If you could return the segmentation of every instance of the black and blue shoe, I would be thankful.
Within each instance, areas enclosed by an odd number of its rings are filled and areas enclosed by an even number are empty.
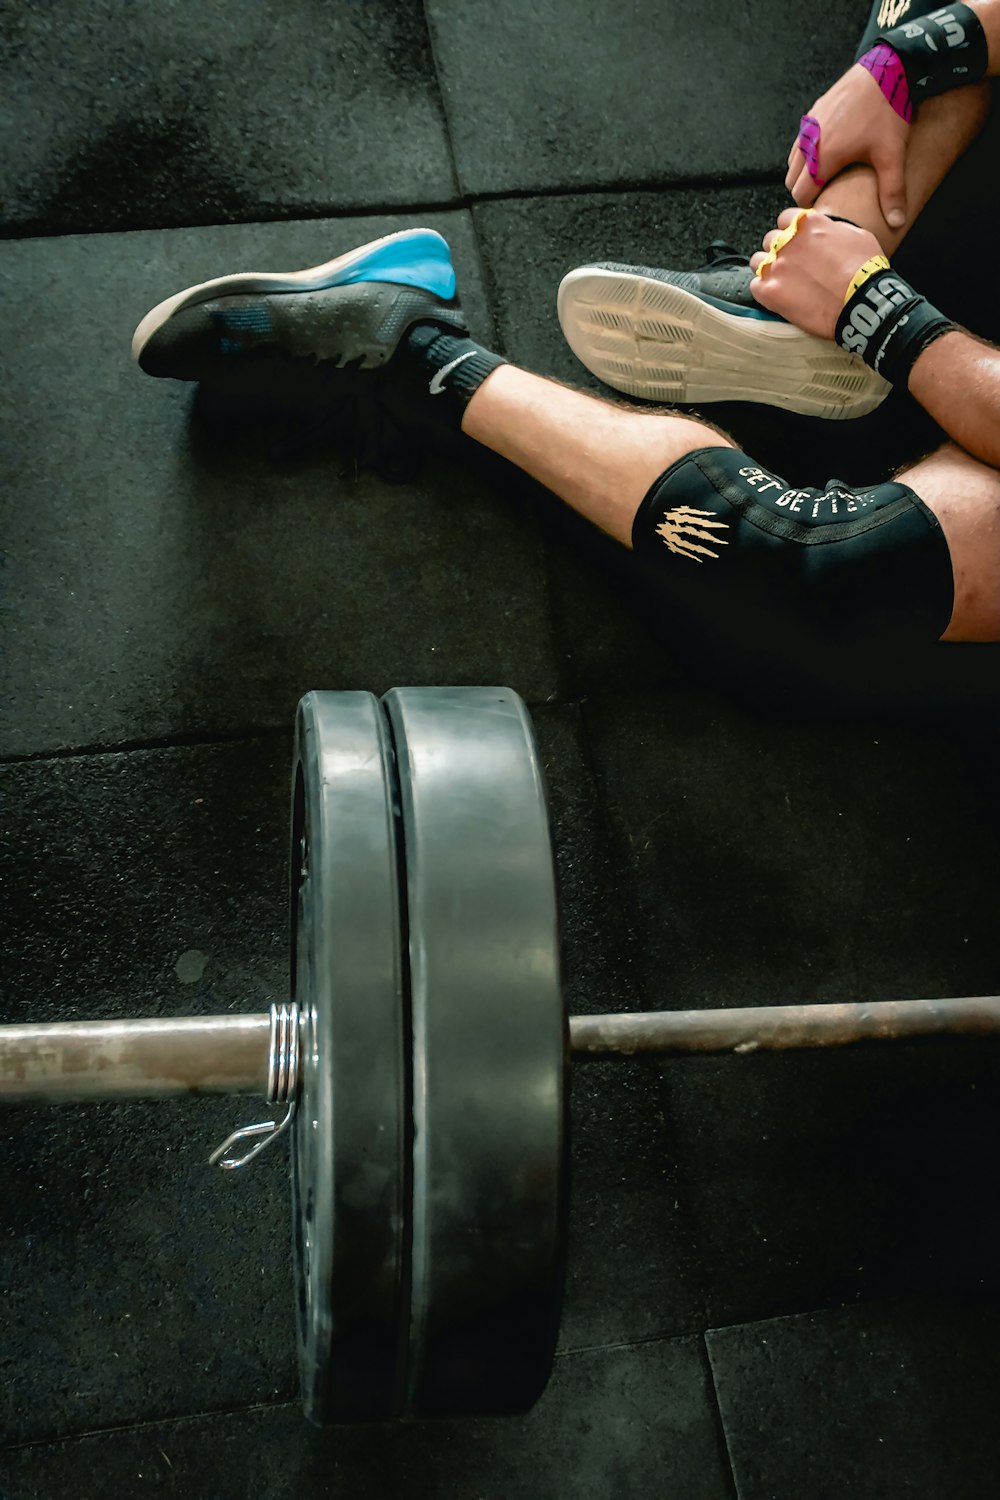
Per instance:
[[[328,442],[352,453],[357,462],[395,480],[412,476],[415,440],[445,438],[460,430],[463,410],[483,379],[505,361],[471,340],[459,301],[449,245],[436,231],[420,228],[403,231],[354,249],[308,270],[285,273],[244,272],[222,276],[187,288],[157,305],[142,319],[133,336],[132,353],[141,369],[151,375],[201,383],[197,415],[214,426],[229,428],[255,423],[271,438],[271,454],[287,458]]]
[[[333,368],[375,369],[389,362],[404,335],[418,322],[468,332],[456,293],[456,278],[447,241],[432,229],[410,229],[379,239],[310,269],[286,273],[243,272],[221,276],[180,291],[154,307],[140,322],[133,335],[132,355],[143,371],[154,376],[201,382],[224,377],[231,366],[251,360],[272,363],[277,370],[291,361]]]
[[[748,259],[721,242],[712,243],[707,265],[692,271],[673,271],[612,263],[587,264],[572,271],[562,280],[558,295],[558,316],[565,338],[582,365],[609,386],[628,395],[663,404],[700,406],[727,401],[757,402],[828,420],[862,417],[880,405],[891,387],[859,359],[829,341],[814,338],[756,304],[749,290],[753,276]]]

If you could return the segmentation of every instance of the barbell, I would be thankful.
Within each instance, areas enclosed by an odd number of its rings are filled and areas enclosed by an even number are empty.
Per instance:
[[[240,1168],[285,1131],[290,1133],[298,1356],[304,1411],[313,1423],[523,1411],[541,1395],[551,1370],[559,1322],[565,1253],[567,1189],[566,1073],[568,1055],[756,1051],[1000,1030],[1000,996],[565,1017],[561,992],[557,889],[543,776],[529,716],[518,695],[505,688],[395,689],[382,700],[363,692],[311,693],[298,704],[291,783],[291,995],[263,1014],[0,1026],[0,1102],[49,1102],[210,1094],[258,1094],[285,1108],[284,1117],[237,1129],[209,1159]]]

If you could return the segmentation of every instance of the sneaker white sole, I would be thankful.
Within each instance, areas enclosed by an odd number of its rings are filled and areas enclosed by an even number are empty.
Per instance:
[[[395,241],[403,241],[429,232],[425,229],[407,229],[375,240],[319,265],[296,272],[282,273],[243,272],[225,275],[191,286],[162,301],[143,317],[133,335],[131,350],[133,360],[138,361],[144,346],[175,313],[184,308],[227,295],[305,290],[321,290],[335,283],[346,270],[372,252]]]
[[[649,277],[586,267],[569,272],[558,289],[558,316],[567,343],[586,368],[612,388],[629,395],[666,404],[705,404],[722,401],[758,402],[825,419],[852,419],[877,409],[892,387],[859,359],[830,342],[809,336],[789,324],[730,314],[691,293]]]

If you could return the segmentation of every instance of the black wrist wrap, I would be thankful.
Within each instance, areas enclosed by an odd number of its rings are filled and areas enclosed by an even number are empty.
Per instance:
[[[875,39],[892,47],[899,57],[906,75],[911,101],[915,107],[924,99],[979,80],[986,72],[988,64],[988,45],[982,24],[969,6],[960,3],[941,8],[886,31]]]
[[[893,384],[906,383],[911,368],[919,354],[937,338],[959,326],[935,308],[892,269],[876,273],[863,283],[844,306],[836,326],[835,340],[846,350],[859,356],[882,377]]]

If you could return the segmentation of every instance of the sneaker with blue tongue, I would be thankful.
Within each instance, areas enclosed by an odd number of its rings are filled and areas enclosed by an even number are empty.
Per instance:
[[[194,382],[236,394],[333,413],[347,403],[355,421],[383,425],[387,415],[413,433],[427,423],[458,430],[465,406],[487,375],[505,361],[471,339],[458,297],[449,244],[435,230],[416,228],[392,234],[300,272],[233,272],[189,287],[160,302],[139,323],[132,340],[132,355],[145,374]]]
[[[833,343],[812,337],[756,304],[749,289],[754,276],[747,258],[720,240],[709,246],[707,264],[692,271],[676,271],[607,262],[581,266],[565,276],[558,291],[558,316],[565,338],[580,362],[604,383],[625,394],[658,403],[697,406],[730,401],[757,402],[816,417],[836,420],[864,416],[881,404],[891,387],[862,362]]]

